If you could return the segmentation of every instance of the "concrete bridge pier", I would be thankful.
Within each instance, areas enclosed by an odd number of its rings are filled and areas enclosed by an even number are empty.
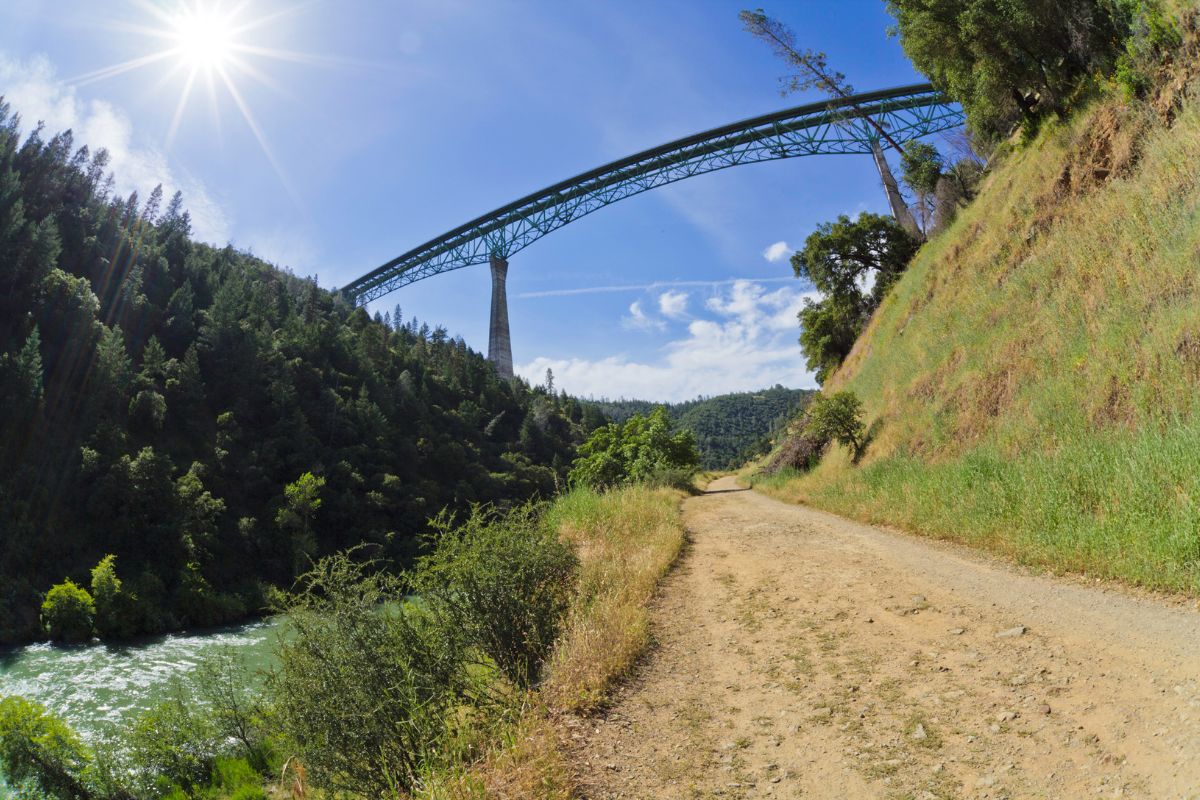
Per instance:
[[[492,279],[492,287],[488,359],[493,363],[498,374],[503,378],[510,378],[514,377],[506,291],[506,282],[508,263],[506,259],[496,254],[492,254],[489,259]]]

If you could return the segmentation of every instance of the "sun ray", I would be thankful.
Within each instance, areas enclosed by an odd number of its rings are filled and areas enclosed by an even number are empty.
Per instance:
[[[197,75],[199,71],[198,67],[193,67],[189,73],[179,100],[172,118],[170,126],[168,130],[165,144],[165,148],[169,151],[173,142],[177,132]]]
[[[297,206],[301,205],[299,197],[276,158],[264,134],[242,96],[236,85],[230,78],[222,66],[218,66],[216,70],[241,113],[246,123],[253,133],[266,157],[291,198]]]
[[[373,67],[380,66],[364,60],[320,55],[238,43],[232,49],[236,52],[265,57],[281,61],[317,66],[356,67],[368,66]]]
[[[222,110],[227,94],[292,200],[299,206],[298,196],[289,181],[251,107],[243,88],[248,79],[284,96],[291,96],[284,84],[261,67],[264,60],[328,66],[363,66],[353,61],[276,48],[259,39],[278,28],[279,21],[319,4],[324,0],[300,0],[279,4],[257,16],[251,10],[253,0],[130,0],[140,14],[140,19],[107,20],[105,28],[144,37],[153,42],[154,52],[80,75],[71,82],[78,85],[104,80],[172,60],[168,69],[157,69],[153,87],[156,92],[171,83],[180,86],[165,132],[165,147],[169,150],[182,132],[189,107],[207,97],[217,144],[223,141]]]
[[[149,65],[165,59],[175,54],[173,50],[164,50],[86,73],[69,80],[68,83],[79,86],[110,78],[123,73]]]
[[[255,80],[270,89],[286,96],[293,97],[292,93],[278,81],[249,62],[234,56],[230,56],[229,64],[234,67],[241,73]]]

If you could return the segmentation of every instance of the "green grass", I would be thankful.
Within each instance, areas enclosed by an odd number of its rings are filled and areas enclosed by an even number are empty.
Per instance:
[[[835,447],[810,475],[787,474],[754,481],[755,488],[773,496],[810,503],[843,514],[1000,551],[1022,562],[1098,575],[1171,591],[1200,592],[1200,268],[1200,180],[1193,166],[1200,160],[1200,113],[1194,100],[1168,126],[1144,108],[1101,102],[1073,123],[1047,127],[1033,144],[1015,152],[988,178],[982,194],[951,228],[924,247],[827,389],[850,389],[864,401],[868,424],[878,423],[877,435],[859,467]],[[1134,167],[1091,189],[1063,191],[1064,166],[1075,176],[1091,174],[1097,143],[1119,153],[1134,145],[1142,154]]]
[[[517,718],[502,733],[502,739],[480,762],[450,773],[432,776],[420,796],[421,800],[473,800],[486,797],[528,798],[532,800],[566,800],[574,795],[573,774],[560,740],[563,734],[556,720],[565,714],[588,714],[604,706],[614,685],[630,671],[650,641],[648,604],[661,580],[679,555],[685,539],[680,513],[681,491],[635,486],[602,493],[580,488],[557,499],[548,512],[548,523],[576,548],[579,558],[578,582],[562,632],[554,648],[543,684],[529,694]]]

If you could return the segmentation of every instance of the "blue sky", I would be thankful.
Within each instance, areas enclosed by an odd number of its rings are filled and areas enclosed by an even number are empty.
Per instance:
[[[201,239],[229,242],[331,287],[343,283],[423,241],[533,190],[644,148],[715,126],[817,98],[779,95],[780,64],[740,27],[736,12],[752,4],[714,0],[566,2],[330,0],[303,4],[256,0],[241,3],[238,21],[264,21],[237,40],[265,52],[242,55],[250,70],[228,69],[251,125],[231,93],[218,83],[214,102],[199,80],[170,135],[187,77],[175,56],[104,77],[96,72],[164,49],[164,41],[145,30],[165,26],[155,11],[175,13],[178,3],[143,0],[31,0],[0,5],[0,89],[28,123],[43,118],[51,130],[74,127],[78,141],[112,149],[120,189],[147,191],[159,182],[183,190]],[[690,179],[616,204],[575,222],[512,257],[508,284],[516,370],[537,381],[552,367],[559,386],[582,395],[673,399],[774,385],[812,386],[796,341],[804,287],[792,278],[787,256],[821,222],[839,214],[887,208],[869,157],[832,156],[750,165]],[[794,27],[802,45],[822,49],[861,91],[920,80],[886,29],[890,21],[880,0],[775,3],[765,10]],[[486,350],[489,276],[485,265],[435,277],[396,292],[376,304],[444,326]]]

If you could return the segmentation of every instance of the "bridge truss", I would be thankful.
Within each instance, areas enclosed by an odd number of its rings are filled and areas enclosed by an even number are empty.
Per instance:
[[[964,120],[962,110],[925,83],[810,104],[738,122],[680,139],[633,155],[553,185],[501,207],[409,251],[343,287],[342,294],[356,304],[365,304],[411,283],[440,273],[487,262],[493,257],[505,259],[549,233],[612,203],[685,178],[743,164],[822,154],[870,154],[875,144],[886,146],[872,120],[899,144],[960,126]]]

